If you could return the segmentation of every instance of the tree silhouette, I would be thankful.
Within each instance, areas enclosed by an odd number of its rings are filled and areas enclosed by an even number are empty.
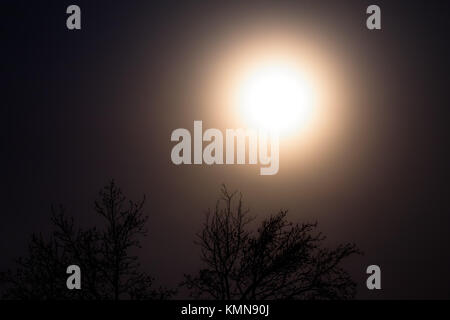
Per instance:
[[[104,224],[101,228],[92,227],[84,230],[75,227],[74,220],[66,215],[62,207],[52,209],[52,216],[51,220],[56,230],[46,239],[42,234],[32,235],[28,248],[28,255],[17,260],[17,268],[0,274],[0,280],[5,288],[2,298],[17,299],[159,299],[167,298],[172,295],[173,291],[160,288],[156,290],[152,288],[153,278],[146,273],[141,271],[137,256],[131,254],[132,249],[141,248],[140,238],[147,235],[146,225],[148,217],[143,210],[145,198],[137,203],[127,199],[112,180],[99,194],[99,199],[95,203],[95,212],[103,218]],[[68,290],[66,286],[66,268],[73,264],[80,266],[82,275],[82,290]]]
[[[340,265],[343,259],[352,255],[361,253],[354,244],[342,244],[333,249],[328,249],[323,245],[325,238],[322,233],[316,231],[317,223],[292,224],[287,219],[287,211],[282,211],[264,220],[256,231],[252,232],[250,226],[253,219],[243,207],[242,196],[235,192],[230,194],[224,185],[221,190],[221,197],[217,202],[215,209],[207,211],[206,220],[196,242],[201,247],[201,256],[204,266],[197,275],[186,275],[182,285],[187,287],[194,298],[209,298],[225,300],[272,299],[350,299],[355,296],[356,286],[349,274]]]

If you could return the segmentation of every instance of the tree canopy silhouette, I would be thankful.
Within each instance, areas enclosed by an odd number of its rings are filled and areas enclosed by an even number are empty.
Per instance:
[[[153,278],[146,273],[141,271],[137,256],[133,255],[131,251],[137,248],[142,248],[140,238],[147,235],[146,224],[149,217],[143,211],[145,197],[137,203],[127,199],[112,180],[99,194],[99,198],[95,203],[95,213],[102,217],[104,222],[103,226],[84,229],[75,227],[74,219],[67,216],[62,207],[52,209],[53,214],[51,220],[55,228],[54,232],[47,238],[40,234],[32,235],[28,248],[28,255],[17,260],[17,268],[0,274],[0,280],[5,288],[3,292],[3,298],[16,299],[158,299],[169,297],[174,292],[163,288],[153,289]],[[82,290],[68,290],[66,286],[66,268],[73,264],[80,266],[82,275]]]
[[[228,192],[224,185],[221,191],[221,196],[214,209],[207,212],[206,220],[196,242],[201,247],[201,256],[204,266],[196,275],[186,275],[182,284],[190,290],[192,296],[198,298],[209,298],[226,300],[271,299],[350,299],[355,297],[356,285],[352,280],[348,272],[341,267],[341,262],[349,256],[361,253],[354,244],[342,244],[332,249],[326,248],[324,244],[325,236],[321,233],[316,231],[317,223],[293,224],[287,220],[287,211],[281,211],[264,220],[256,231],[252,231],[250,224],[253,219],[243,207],[242,195]]]

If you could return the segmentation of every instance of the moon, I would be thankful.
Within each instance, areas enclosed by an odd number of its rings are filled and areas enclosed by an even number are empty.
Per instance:
[[[268,61],[252,67],[245,73],[238,88],[237,99],[239,108],[246,119],[252,126],[260,129],[269,130],[281,134],[286,134],[301,130],[313,117],[315,109],[316,95],[315,89],[304,73],[296,66],[285,61]]]

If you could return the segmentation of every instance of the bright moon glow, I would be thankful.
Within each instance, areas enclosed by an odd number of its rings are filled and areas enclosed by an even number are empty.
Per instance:
[[[302,129],[312,118],[315,108],[315,94],[314,89],[302,73],[293,66],[288,64],[278,63],[270,63],[254,67],[245,77],[239,87],[238,98],[238,103],[241,110],[247,119],[253,126],[283,134],[290,133]]]

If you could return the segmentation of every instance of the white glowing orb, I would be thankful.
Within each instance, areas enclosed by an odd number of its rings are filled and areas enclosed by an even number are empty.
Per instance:
[[[315,94],[314,89],[302,73],[293,66],[286,64],[268,64],[254,68],[247,73],[239,87],[238,100],[239,107],[248,121],[254,126],[262,129],[274,131],[283,134],[301,129],[310,121],[313,115],[315,107]]]

